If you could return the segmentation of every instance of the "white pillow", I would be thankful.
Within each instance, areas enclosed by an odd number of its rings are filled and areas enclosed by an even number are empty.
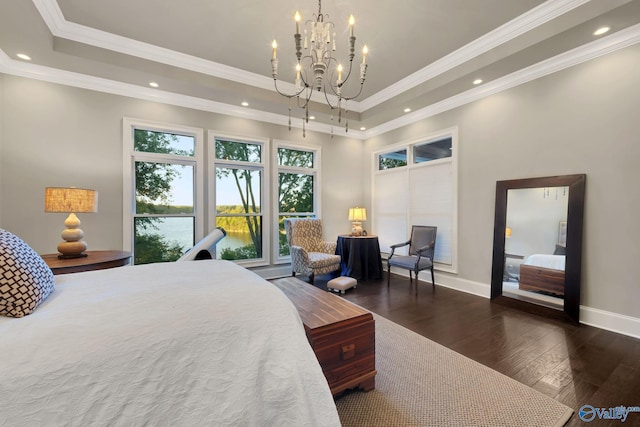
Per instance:
[[[44,261],[31,247],[18,237],[4,229],[0,229],[0,315],[11,317],[22,317],[31,313],[38,305],[44,301],[54,288],[55,283],[53,273]]]

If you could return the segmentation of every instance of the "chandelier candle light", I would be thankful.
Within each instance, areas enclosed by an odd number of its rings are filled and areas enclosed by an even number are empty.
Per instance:
[[[345,104],[345,131],[348,131],[348,120],[346,116],[348,109],[348,101],[356,98],[361,94],[367,70],[366,56],[368,52],[366,44],[362,50],[362,61],[360,65],[360,83],[359,90],[354,96],[344,96],[343,87],[351,75],[354,57],[356,39],[354,35],[355,18],[351,15],[348,22],[349,28],[349,43],[350,49],[348,57],[349,66],[343,79],[344,67],[333,56],[336,49],[336,33],[332,30],[336,27],[333,22],[328,21],[328,15],[322,14],[321,5],[321,0],[318,0],[318,14],[314,16],[315,20],[307,20],[304,26],[304,39],[300,31],[300,25],[302,18],[299,12],[294,14],[295,28],[294,39],[295,43],[297,60],[296,67],[295,92],[291,94],[284,93],[278,87],[278,64],[277,51],[278,45],[276,40],[272,41],[273,56],[271,60],[272,68],[272,74],[276,91],[289,99],[289,130],[291,130],[291,98],[297,98],[298,106],[304,110],[303,125],[303,136],[306,136],[305,123],[309,122],[309,104],[314,91],[324,93],[325,99],[331,110],[338,109],[338,123],[342,122],[342,100]],[[338,99],[334,106],[329,98],[329,94],[335,95]],[[335,73],[328,74],[329,69],[335,69]]]
[[[83,241],[84,233],[79,227],[81,223],[75,213],[93,213],[97,212],[98,193],[94,190],[71,187],[67,188],[61,187],[47,187],[45,190],[45,212],[62,213],[70,213],[64,223],[66,227],[62,232],[61,236],[63,240],[57,247],[60,259],[86,257],[87,244]]]

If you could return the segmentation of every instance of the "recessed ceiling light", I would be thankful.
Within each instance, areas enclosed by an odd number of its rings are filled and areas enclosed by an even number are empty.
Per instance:
[[[362,126],[364,127],[360,127],[361,132],[362,131],[365,131],[366,129],[366,127]]]
[[[309,120],[314,120],[317,118],[315,116],[311,115],[310,117],[309,115]]]
[[[411,108],[406,108],[405,107],[404,112],[407,113],[411,112]]]
[[[149,83],[149,86],[156,88],[160,87],[159,86],[159,84],[155,82],[153,82],[153,81]]]
[[[473,83],[475,85],[481,84],[483,81],[484,80],[477,78],[479,79],[474,80]]]
[[[21,59],[28,61],[32,60],[31,59],[31,57],[27,55],[22,53],[18,53],[16,56]]]
[[[607,33],[610,29],[610,27],[602,27],[598,29],[593,33],[594,36],[598,36]]]
[[[245,101],[244,101],[240,104],[245,107],[249,106],[249,103]]]

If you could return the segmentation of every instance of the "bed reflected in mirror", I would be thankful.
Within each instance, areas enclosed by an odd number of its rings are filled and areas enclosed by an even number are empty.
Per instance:
[[[564,293],[566,238],[569,186],[519,189],[509,189],[507,196],[507,211],[505,235],[505,264],[503,274],[503,295],[532,301],[555,308],[564,309]]]
[[[497,182],[491,295],[492,299],[524,309],[530,309],[532,305],[545,308],[530,310],[543,314],[556,312],[577,322],[579,318],[580,282],[582,242],[582,230],[585,174],[501,181]]]

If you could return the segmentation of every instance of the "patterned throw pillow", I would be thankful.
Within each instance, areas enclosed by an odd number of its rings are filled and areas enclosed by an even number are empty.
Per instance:
[[[22,240],[8,231],[0,229],[0,315],[11,317],[22,317],[31,313],[51,292],[54,288],[54,277],[51,270],[40,256],[27,244]]]

